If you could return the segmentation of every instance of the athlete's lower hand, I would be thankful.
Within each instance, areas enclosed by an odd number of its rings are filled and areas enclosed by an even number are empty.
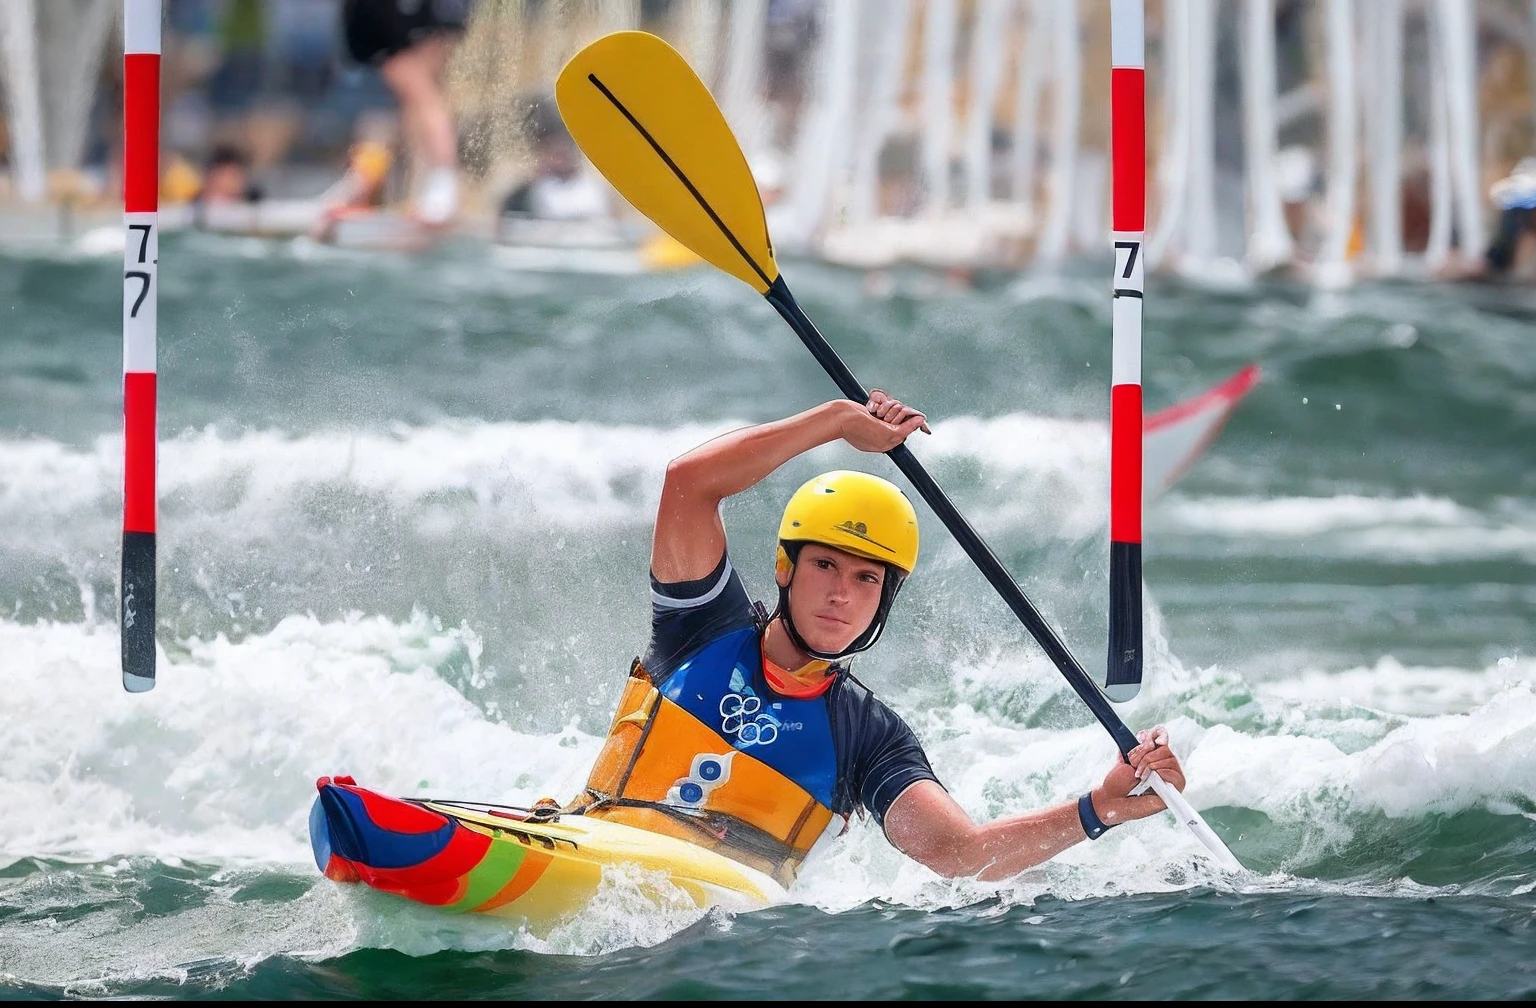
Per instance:
[[[1164,781],[1181,792],[1187,784],[1180,763],[1170,747],[1166,728],[1160,725],[1136,733],[1139,743],[1122,759],[1117,758],[1101,785],[1093,791],[1093,805],[1103,821],[1110,824],[1142,818],[1155,814],[1167,806],[1153,790],[1132,798],[1128,793],[1141,785],[1153,771]]]
[[[1154,772],[1177,790],[1183,791],[1185,780],[1180,763],[1170,747],[1167,729],[1161,724],[1137,733],[1139,744],[1126,755],[1126,759],[1135,772],[1136,780],[1143,782]]]

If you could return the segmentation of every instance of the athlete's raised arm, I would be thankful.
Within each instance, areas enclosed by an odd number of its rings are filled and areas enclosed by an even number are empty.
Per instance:
[[[885,834],[895,847],[945,877],[975,877],[988,881],[1005,879],[1045,861],[1089,836],[1077,801],[977,825],[939,784],[927,779],[910,786],[893,802],[884,819]],[[1142,742],[1129,753],[1129,764],[1118,759],[1101,784],[1089,793],[1093,813],[1104,827],[1150,816],[1167,807],[1154,792],[1131,798],[1127,795],[1151,769],[1180,791],[1186,783],[1177,759],[1168,746],[1166,730],[1160,726],[1137,733]]]
[[[731,431],[701,445],[668,463],[654,530],[651,572],[661,583],[674,583],[695,580],[708,576],[725,552],[726,537],[719,511],[719,502],[756,484],[787,461],[815,447],[841,438],[860,451],[883,453],[902,443],[914,431],[925,426],[925,415],[876,389],[865,406],[843,398],[830,401],[787,418]]]

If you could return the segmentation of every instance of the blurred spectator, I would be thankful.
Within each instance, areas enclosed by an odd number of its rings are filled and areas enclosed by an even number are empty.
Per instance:
[[[1499,214],[1495,233],[1485,254],[1485,264],[1489,273],[1502,276],[1529,274],[1533,258],[1536,227],[1533,212],[1536,208],[1536,158],[1526,157],[1517,164],[1511,174],[1493,185],[1490,194]]]
[[[271,0],[224,0],[218,19],[217,39],[219,62],[208,84],[208,102],[214,117],[213,142],[238,145],[254,167],[267,170],[285,161],[302,124],[299,106],[284,95],[285,85],[275,71],[285,66],[286,54],[280,50],[291,41],[289,37],[274,34],[275,18],[284,8]]]
[[[271,11],[271,39],[274,82],[286,99],[310,108],[324,99],[335,78],[337,47],[336,0],[269,0]]]
[[[260,0],[227,0],[217,30],[219,62],[209,82],[208,99],[217,113],[227,116],[239,116],[249,110],[263,89],[266,39],[266,10]]]
[[[204,206],[259,202],[264,196],[263,190],[252,182],[250,174],[250,158],[240,148],[228,143],[215,146],[200,171],[180,153],[166,154],[160,180],[160,198],[166,205],[190,203]]]
[[[347,170],[341,179],[322,195],[322,202],[338,211],[375,210],[385,206],[385,187],[393,161],[389,145],[381,140],[364,137],[353,145],[349,153]]]
[[[1281,198],[1283,217],[1294,243],[1294,256],[1298,262],[1309,262],[1314,259],[1324,240],[1324,228],[1321,219],[1324,198],[1323,181],[1315,153],[1307,146],[1293,143],[1278,151],[1274,161],[1275,183]]]
[[[354,144],[349,156],[348,169],[341,179],[321,197],[323,208],[312,232],[315,240],[328,241],[333,239],[341,222],[349,218],[376,213],[385,206],[385,189],[393,159],[388,145],[380,140],[363,138]]]
[[[767,98],[775,120],[771,143],[784,149],[791,144],[793,128],[799,118],[802,105],[806,98],[806,84],[808,77],[807,54],[815,50],[819,5],[812,0],[768,0],[764,61]]]
[[[208,89],[209,82],[220,67],[218,5],[212,0],[166,0],[162,43],[161,84],[162,114],[161,141],[165,147],[196,153],[199,157],[207,150],[213,115]]]
[[[207,205],[223,205],[237,203],[256,203],[264,197],[263,190],[252,182],[250,176],[250,160],[244,152],[232,145],[222,144],[214,149],[206,164],[201,185],[192,202]]]
[[[464,33],[471,0],[343,0],[342,25],[348,53],[357,62],[376,67],[398,100],[406,142],[424,174],[414,200],[417,220],[435,226],[450,224],[458,212],[460,199],[456,126],[443,79],[451,50]]]
[[[609,213],[606,195],[590,173],[582,171],[582,160],[579,150],[560,118],[553,103],[548,101],[535,104],[532,127],[535,167],[531,178],[513,190],[503,202],[501,213],[543,219],[571,220],[604,217]]]

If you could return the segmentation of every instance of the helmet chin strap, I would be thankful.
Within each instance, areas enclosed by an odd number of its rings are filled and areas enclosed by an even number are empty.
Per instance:
[[[874,645],[883,633],[891,606],[904,580],[904,575],[887,564],[880,603],[870,625],[845,648],[837,652],[825,652],[812,648],[797,631],[790,616],[789,596],[790,585],[779,585],[778,603],[769,620],[778,618],[793,645],[813,658],[825,661],[835,661],[866,650]],[[797,562],[799,553],[797,549],[791,560]],[[793,566],[788,579],[793,581]]]

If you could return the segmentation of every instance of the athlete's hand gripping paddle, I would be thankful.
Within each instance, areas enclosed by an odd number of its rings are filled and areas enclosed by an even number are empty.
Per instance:
[[[651,221],[702,258],[753,287],[780,313],[848,399],[864,404],[869,395],[795,301],[776,266],[760,195],[743,152],[709,91],[676,50],[649,32],[626,31],[605,35],[579,51],[561,71],[556,84],[556,103],[573,139],[614,188]],[[1139,742],[1121,721],[1106,696],[1027,599],[1018,585],[904,444],[887,453],[1038,642],[1125,755]],[[1154,773],[1148,783],[1226,869],[1239,870],[1242,866],[1183,796]]]

